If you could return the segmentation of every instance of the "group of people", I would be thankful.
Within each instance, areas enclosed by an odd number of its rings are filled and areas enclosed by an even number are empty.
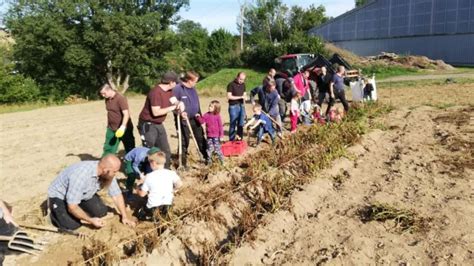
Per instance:
[[[126,200],[132,200],[135,196],[148,197],[146,205],[142,207],[136,216],[140,219],[150,219],[156,211],[165,216],[172,203],[175,190],[181,186],[181,180],[177,173],[171,170],[171,153],[166,130],[164,124],[169,114],[173,115],[176,128],[180,131],[182,153],[180,154],[183,167],[187,168],[190,139],[194,138],[206,165],[215,162],[223,163],[224,159],[221,148],[221,142],[224,136],[224,126],[220,113],[223,105],[217,100],[211,101],[205,114],[201,111],[198,93],[195,87],[199,79],[199,74],[189,70],[180,78],[173,72],[168,72],[163,75],[157,85],[149,91],[139,116],[137,126],[142,142],[142,147],[135,147],[134,130],[127,99],[108,84],[101,87],[100,94],[104,97],[107,114],[107,126],[101,159],[97,161],[83,161],[67,167],[53,180],[48,189],[48,204],[52,223],[59,228],[74,230],[84,224],[97,228],[103,227],[109,209],[98,194],[99,190],[106,188],[120,215],[123,225],[136,226],[136,220],[126,210]],[[323,123],[330,121],[339,121],[349,109],[344,92],[344,67],[339,67],[335,75],[330,76],[323,66],[315,78],[309,78],[313,73],[306,71],[292,75],[276,76],[276,70],[271,68],[260,86],[251,90],[249,99],[252,105],[253,116],[247,120],[245,104],[247,97],[244,72],[237,73],[236,78],[227,85],[228,112],[230,120],[228,137],[230,141],[243,139],[245,129],[256,134],[257,145],[261,143],[265,134],[269,134],[273,144],[277,136],[282,137],[288,106],[292,132],[296,131],[298,124]],[[10,209],[0,204],[0,230],[8,224],[8,230],[16,226],[11,216]],[[126,176],[126,198],[115,177],[122,167],[123,162]],[[120,141],[123,143],[126,153],[122,161],[116,155]],[[334,109],[335,99],[339,99],[344,107],[344,111]],[[326,115],[322,113],[322,104],[328,99]],[[258,103],[255,99],[258,95]]]

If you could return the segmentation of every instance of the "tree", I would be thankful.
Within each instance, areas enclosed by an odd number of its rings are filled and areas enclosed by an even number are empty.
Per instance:
[[[231,65],[234,53],[236,47],[236,43],[233,35],[222,28],[217,30],[213,31],[209,39],[206,55],[207,61],[207,69],[211,71],[215,71],[223,67]]]
[[[357,7],[362,6],[370,2],[372,0],[355,0],[355,6]]]
[[[201,26],[201,24],[188,20],[184,20],[178,24],[175,39],[179,46],[175,47],[173,51],[167,54],[168,58],[175,62],[174,69],[179,71],[183,71],[186,69],[192,69],[201,74],[206,72],[205,65],[207,47],[209,38],[207,30]]]
[[[175,23],[179,18],[176,14],[184,6],[189,5],[189,0],[160,0],[126,1],[79,0],[81,1],[17,1],[8,13],[6,23],[16,41],[14,55],[18,70],[25,75],[32,78],[40,84],[43,94],[52,94],[62,97],[72,94],[94,96],[99,86],[107,81],[113,86],[124,91],[128,88],[128,83],[144,85],[151,79],[156,78],[160,72],[166,69],[162,59],[167,51],[171,50],[173,33],[169,30],[169,26]]]
[[[23,102],[34,101],[38,99],[40,92],[38,87],[36,83],[30,78],[26,78],[22,75],[13,71],[14,67],[14,63],[12,61],[12,54],[11,50],[7,47],[0,45],[0,53],[1,57],[0,60],[3,64],[0,64],[0,104],[20,103]]]
[[[328,18],[325,13],[326,12],[325,7],[321,5],[317,7],[313,5],[311,5],[306,9],[298,6],[294,6],[291,8],[290,15],[289,23],[291,28],[295,31],[301,31],[306,32],[311,29],[324,23],[328,20]]]
[[[281,0],[257,0],[255,6],[250,6],[245,14],[244,25],[244,32],[248,35],[257,35],[262,38],[265,38],[271,42],[278,40],[283,40],[287,36],[289,29],[286,23],[286,19],[288,8],[286,5],[282,4]]]
[[[290,9],[279,0],[257,0],[256,4],[249,7],[245,15],[244,26],[244,30],[251,44],[261,43],[259,39],[266,39],[271,42],[282,42],[289,38],[292,32],[296,32],[301,31],[305,32],[316,26],[320,25],[329,19],[326,15],[324,6],[320,6],[310,5],[307,9],[297,6],[292,6]]]

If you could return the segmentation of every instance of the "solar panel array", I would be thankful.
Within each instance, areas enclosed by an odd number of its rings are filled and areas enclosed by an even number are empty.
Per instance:
[[[325,39],[333,42],[351,40],[378,39],[385,38],[450,34],[455,34],[474,33],[474,0],[377,0],[372,3],[349,12],[336,18],[321,26],[311,30],[310,34],[321,36]]]

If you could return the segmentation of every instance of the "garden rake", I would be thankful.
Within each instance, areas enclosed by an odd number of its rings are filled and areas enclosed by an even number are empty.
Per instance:
[[[8,248],[12,250],[30,254],[38,257],[39,253],[35,251],[41,251],[44,249],[40,246],[44,244],[44,243],[36,241],[28,236],[26,232],[24,231],[17,231],[11,236],[0,236],[0,241],[8,241]]]

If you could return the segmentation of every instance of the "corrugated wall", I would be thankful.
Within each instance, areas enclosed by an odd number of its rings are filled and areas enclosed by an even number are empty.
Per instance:
[[[344,14],[319,27],[310,30],[310,34],[320,36],[327,40],[361,55],[373,55],[383,51],[411,54],[425,55],[437,59],[441,59],[454,64],[474,64],[474,0],[377,0],[367,5]]]

